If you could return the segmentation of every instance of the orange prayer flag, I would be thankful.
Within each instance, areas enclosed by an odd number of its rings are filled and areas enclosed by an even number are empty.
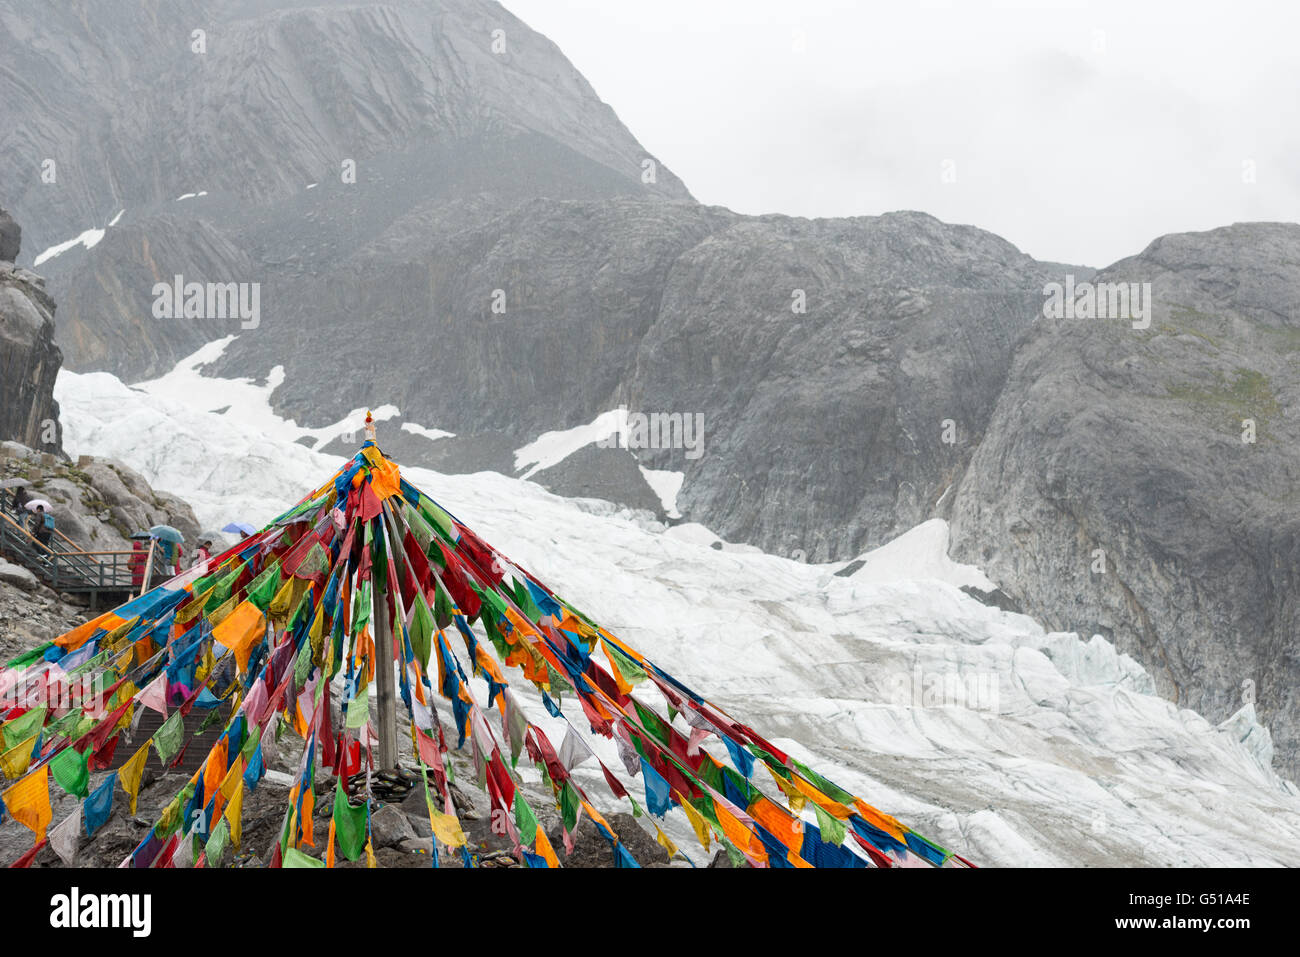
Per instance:
[[[259,640],[265,636],[266,620],[261,610],[249,600],[241,604],[218,625],[213,629],[213,640],[234,652],[240,672],[247,672],[252,649]]]
[[[544,829],[539,826],[536,834],[535,849],[536,853],[547,861],[549,867],[554,868],[559,868],[560,866],[558,859],[545,833]]]
[[[213,794],[218,788],[227,771],[227,739],[222,738],[210,751],[205,764],[204,775],[204,790],[203,803],[205,807],[210,801]]]
[[[761,797],[749,807],[748,812],[758,824],[774,835],[785,847],[797,852],[802,848],[803,834],[802,821],[786,812],[778,805],[765,797]]]
[[[77,650],[101,627],[110,631],[124,621],[113,612],[109,611],[82,624],[61,636],[53,640],[53,644],[60,647],[69,652]]]
[[[875,809],[860,799],[855,799],[855,808],[862,817],[873,826],[888,833],[898,841],[906,843],[904,828],[896,819]]]

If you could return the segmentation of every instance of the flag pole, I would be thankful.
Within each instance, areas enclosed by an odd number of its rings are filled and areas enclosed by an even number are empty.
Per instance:
[[[373,618],[375,625],[377,713],[379,746],[379,765],[382,770],[395,770],[398,764],[398,751],[396,725],[396,695],[394,671],[394,638],[388,603],[388,556],[386,547],[383,565],[373,568],[374,586],[372,590]],[[371,413],[367,412],[365,428],[367,439],[377,445],[375,427]]]

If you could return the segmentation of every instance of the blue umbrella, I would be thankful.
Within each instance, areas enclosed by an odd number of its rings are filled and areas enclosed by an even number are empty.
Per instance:
[[[256,530],[252,525],[240,522],[232,522],[223,527],[222,531],[228,533],[243,533],[249,535],[255,534]]]
[[[183,543],[183,535],[173,527],[165,525],[157,525],[149,528],[149,534],[153,537],[163,541],[179,544]]]

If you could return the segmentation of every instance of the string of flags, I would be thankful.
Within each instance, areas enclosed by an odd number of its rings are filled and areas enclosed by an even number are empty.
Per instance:
[[[476,777],[521,866],[554,869],[560,860],[521,784],[520,759],[533,763],[557,813],[567,854],[584,815],[607,844],[616,867],[640,866],[573,772],[585,765],[610,793],[601,803],[623,802],[669,856],[695,861],[669,838],[660,824],[680,812],[706,855],[720,846],[738,867],[974,866],[808,767],[676,679],[565,600],[404,479],[397,464],[369,440],[343,468],[269,525],[216,557],[4,664],[0,680],[0,770],[8,782],[0,796],[0,825],[29,828],[35,843],[13,866],[26,867],[46,845],[71,866],[81,838],[102,829],[124,796],[133,816],[150,753],[168,768],[178,767],[195,739],[184,722],[197,709],[208,714],[199,732],[221,725],[215,742],[121,867],[220,867],[241,850],[244,796],[258,787],[286,738],[302,741],[270,866],[332,868],[341,857],[375,866],[371,788],[348,786],[363,770],[368,784],[381,738],[370,715],[378,667],[392,666],[428,814],[434,867],[448,855],[476,865],[452,795],[451,748],[471,754]],[[506,669],[534,685],[548,714],[566,728],[558,747],[523,709]],[[314,825],[318,775],[335,784],[327,834]],[[151,710],[162,724],[122,762],[115,754]],[[50,781],[77,800],[75,810],[54,824]],[[590,745],[588,734],[613,742],[619,760],[611,769]],[[661,696],[666,715],[645,700]],[[91,773],[111,770],[91,788]]]

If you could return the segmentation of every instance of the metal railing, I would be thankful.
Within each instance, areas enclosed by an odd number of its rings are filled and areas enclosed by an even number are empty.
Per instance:
[[[140,585],[135,578],[135,570],[149,556],[133,551],[86,551],[80,549],[62,533],[55,533],[69,548],[54,549],[34,536],[24,524],[25,516],[14,510],[7,500],[0,503],[0,552],[25,567],[51,588],[67,593],[92,593],[106,592],[130,594]]]

